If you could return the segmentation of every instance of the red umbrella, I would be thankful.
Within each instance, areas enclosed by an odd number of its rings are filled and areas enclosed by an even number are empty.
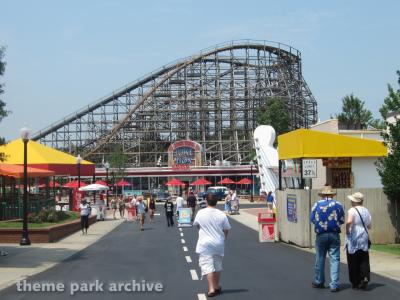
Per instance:
[[[109,185],[104,181],[100,180],[98,180],[94,183],[97,184],[107,186]]]
[[[164,185],[171,186],[183,186],[186,184],[181,181],[177,179],[173,178],[173,179],[169,181]]]
[[[122,180],[118,182],[114,185],[117,186],[122,187],[126,186],[130,186],[131,184],[129,182]]]
[[[199,179],[195,181],[190,184],[190,185],[197,186],[204,185],[208,185],[213,184],[209,181],[204,179]]]
[[[244,185],[253,184],[253,181],[247,178],[242,178],[242,179],[235,183],[238,184],[242,184]]]
[[[71,181],[63,185],[63,187],[72,188],[78,188],[78,181],[76,180],[72,181]],[[83,187],[87,185],[85,182],[81,181],[80,182],[80,187]]]
[[[222,179],[222,180],[217,183],[219,184],[235,184],[235,182],[229,178],[226,178]]]
[[[60,184],[56,182],[50,181],[48,186],[51,188],[54,187],[60,187]],[[43,183],[37,186],[40,188],[43,188],[47,186],[45,185],[47,184]]]

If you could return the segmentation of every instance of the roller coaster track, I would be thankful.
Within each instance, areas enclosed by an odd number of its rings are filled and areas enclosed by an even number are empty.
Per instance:
[[[61,120],[34,134],[34,139],[71,153],[79,153],[84,157],[97,162],[112,152],[116,144],[122,145],[124,152],[129,155],[131,164],[154,165],[158,157],[165,157],[165,151],[169,144],[179,139],[192,139],[202,144],[207,155],[206,160],[231,160],[237,162],[248,159],[249,152],[252,147],[251,142],[252,131],[256,127],[255,110],[264,105],[272,97],[281,99],[291,111],[292,128],[307,127],[316,122],[317,116],[317,104],[301,74],[301,55],[299,51],[287,45],[272,42],[243,40],[221,44],[201,51],[197,54],[168,64],[101,99],[67,116]]]

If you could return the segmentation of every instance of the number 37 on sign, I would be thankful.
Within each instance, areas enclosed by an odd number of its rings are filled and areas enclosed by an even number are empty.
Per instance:
[[[317,176],[317,160],[315,159],[303,159],[302,164],[302,172],[303,178],[316,178]]]

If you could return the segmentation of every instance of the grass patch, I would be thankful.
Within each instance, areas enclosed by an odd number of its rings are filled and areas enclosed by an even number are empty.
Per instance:
[[[28,223],[28,228],[44,228],[69,222],[75,220],[79,217],[79,213],[75,212],[66,212],[68,216],[68,218],[64,220],[58,222],[52,223],[48,222],[38,223]],[[20,220],[16,221],[1,221],[0,224],[0,230],[1,228],[8,229],[22,229],[22,222],[23,221]]]
[[[391,244],[387,245],[377,244],[375,246],[375,244],[371,246],[371,249],[374,250],[388,253],[396,255],[400,255],[400,244]]]

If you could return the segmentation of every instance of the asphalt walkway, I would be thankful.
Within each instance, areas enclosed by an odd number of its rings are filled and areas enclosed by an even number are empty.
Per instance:
[[[59,283],[65,285],[65,291],[56,292],[28,292],[18,291],[16,285],[12,285],[0,292],[0,299],[70,299],[72,289],[77,285],[94,283],[92,287],[96,288],[95,280],[104,284],[104,290],[88,292],[86,287],[75,293],[74,299],[108,299],[117,297],[119,299],[195,299],[204,300],[207,284],[205,280],[201,280],[195,250],[198,232],[196,228],[185,228],[167,227],[165,217],[161,211],[153,224],[146,223],[145,231],[140,232],[137,222],[104,221],[92,226],[91,230],[94,235],[98,226],[106,226],[103,237],[81,251],[69,250],[66,245],[61,246],[66,239],[55,244],[40,255],[32,255],[33,260],[27,259],[20,263],[23,253],[13,253],[14,249],[8,249],[10,256],[0,258],[0,278],[8,277],[8,272],[20,268],[25,269],[27,264],[31,270],[39,268],[44,265],[43,260],[53,265],[45,271],[27,278],[27,284]],[[341,265],[341,291],[336,294],[330,293],[329,289],[317,290],[310,287],[313,276],[314,255],[310,253],[282,243],[258,243],[258,232],[237,221],[246,219],[252,221],[243,209],[241,214],[230,219],[232,230],[227,241],[222,282],[223,294],[216,299],[307,299],[336,297],[334,299],[386,299],[397,298],[400,293],[400,283],[376,274],[372,274],[370,288],[367,292],[353,291],[347,280],[347,265]],[[160,284],[162,288],[160,292],[117,291],[109,290],[112,283],[128,284],[133,282],[137,284],[151,285]],[[39,250],[17,247],[21,251],[34,252]],[[75,235],[75,239],[92,237]],[[6,257],[8,270],[3,269]],[[42,256],[53,256],[52,260]],[[60,253],[58,257],[50,252]],[[83,242],[77,240],[78,245]]]

